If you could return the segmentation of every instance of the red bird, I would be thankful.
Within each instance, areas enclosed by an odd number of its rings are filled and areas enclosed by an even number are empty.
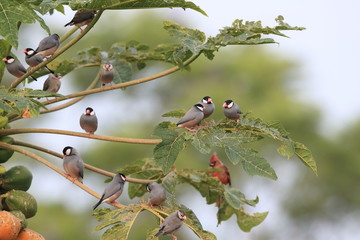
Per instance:
[[[230,174],[227,167],[219,160],[216,153],[214,153],[211,158],[209,164],[209,166],[213,168],[218,170],[220,171],[215,171],[210,173],[212,177],[217,177],[224,185],[229,184],[230,187],[231,185],[231,181]],[[220,195],[216,203],[217,208],[220,204]]]

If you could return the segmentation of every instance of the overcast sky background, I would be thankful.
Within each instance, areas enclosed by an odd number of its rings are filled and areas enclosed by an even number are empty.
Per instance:
[[[212,36],[216,35],[219,29],[229,25],[236,19],[242,19],[252,21],[262,20],[264,26],[276,26],[275,17],[283,15],[286,22],[293,26],[301,26],[307,29],[299,32],[291,31],[287,33],[290,38],[274,38],[281,44],[271,46],[272,49],[299,60],[302,67],[303,79],[296,84],[299,91],[296,97],[319,107],[322,112],[322,123],[321,130],[323,134],[330,136],[336,131],[341,129],[359,117],[360,111],[360,100],[359,93],[360,85],[358,69],[360,48],[358,41],[360,34],[360,28],[358,24],[360,20],[360,2],[355,0],[335,1],[320,0],[316,1],[305,0],[299,1],[274,0],[246,1],[224,0],[220,1],[209,1],[193,0],[209,15],[206,17],[192,10],[171,9],[165,9],[158,11],[166,21],[178,18],[189,18],[189,27],[198,28]],[[44,182],[44,177],[35,177],[33,186],[42,186],[38,189],[32,187],[31,191],[45,200],[61,198],[65,190],[68,194],[68,198],[63,200],[71,206],[73,201],[82,201],[87,203],[96,201],[95,199],[71,185],[60,176],[48,172],[48,181]],[[270,210],[269,216],[259,228],[273,228],[285,219],[274,195],[264,188],[259,190],[260,199],[265,200],[260,202],[255,211],[265,211]],[[225,225],[216,228],[216,221],[207,217],[203,214],[199,214],[200,221],[204,224],[204,228],[214,232],[219,236],[224,236],[228,231],[240,232],[232,220],[233,224]],[[50,142],[45,138],[41,140],[49,148],[60,152],[64,145],[79,144],[89,144],[93,140],[58,136],[56,142]],[[275,187],[280,192],[290,185],[287,174],[291,174],[294,166],[284,163],[278,170],[279,179]],[[71,123],[71,119],[64,118],[58,124],[61,129],[80,131],[79,126]],[[194,208],[195,213],[202,211],[207,211],[214,216],[216,209],[212,206],[200,206]],[[62,25],[73,13],[67,8],[67,17],[56,12],[55,16]],[[85,107],[86,103],[76,108],[69,109],[70,114],[79,115],[79,108]],[[54,120],[41,127],[54,128],[53,123],[59,120],[54,116],[48,116]],[[250,188],[262,181],[254,178],[254,182],[247,187]],[[251,239],[251,235],[240,233],[242,239]],[[21,50],[28,46],[22,46],[20,41],[18,56],[22,56]],[[32,169],[34,176],[45,176],[35,172],[43,170]],[[95,191],[102,192],[103,186],[94,186]],[[203,198],[196,198],[192,201],[203,201]],[[54,16],[44,18],[54,21]],[[53,191],[53,186],[57,186],[57,191]],[[79,205],[73,205],[74,211]],[[60,160],[58,166],[62,169]],[[45,36],[36,36],[40,39]],[[322,233],[323,238],[327,233]]]

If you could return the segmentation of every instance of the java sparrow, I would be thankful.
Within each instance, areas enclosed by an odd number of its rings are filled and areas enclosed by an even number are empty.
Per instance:
[[[164,188],[162,185],[155,182],[151,182],[146,185],[146,188],[149,193],[149,203],[151,207],[154,206],[158,206],[165,201],[166,197],[166,193]]]
[[[63,160],[63,167],[65,171],[69,176],[73,178],[73,181],[77,180],[82,183],[83,183],[83,174],[84,164],[77,150],[70,146],[68,146],[63,149],[63,155],[64,153]]]
[[[37,54],[37,53],[34,49],[30,48],[27,48],[22,51],[25,53],[25,60],[27,64],[31,67],[34,67],[43,62],[44,60],[42,56]],[[45,65],[44,67],[50,72],[53,73],[55,73]]]
[[[87,107],[84,113],[81,115],[80,120],[80,124],[81,128],[87,132],[87,133],[92,134],[97,130],[98,125],[98,121],[94,111],[91,107]]]
[[[115,74],[113,67],[110,63],[105,63],[107,64],[104,64],[100,71],[100,81],[102,82],[102,86],[106,86],[104,85],[110,83],[113,81],[114,77],[114,72]]]
[[[38,53],[36,54],[41,56],[44,58],[47,56],[53,55],[54,53],[58,48],[60,44],[59,39],[60,38],[58,34],[53,34],[41,40],[36,50],[34,50]]]
[[[241,117],[239,116],[243,113],[240,110],[240,109],[236,103],[231,100],[226,100],[223,105],[224,109],[224,115],[228,118],[232,120],[237,120]]]
[[[92,11],[77,11],[74,16],[72,20],[68,23],[64,25],[64,27],[76,25],[80,30],[82,32],[81,26],[82,28],[82,26],[90,24],[90,23],[95,16],[95,14],[98,12],[94,10],[90,10]]]
[[[169,234],[171,234],[173,238],[173,240],[176,240],[177,239],[174,233],[177,230],[182,226],[184,220],[186,220],[186,215],[184,211],[180,210],[174,212],[168,216],[160,226],[159,232],[154,236],[157,237],[162,234],[164,235]]]
[[[9,73],[18,78],[19,78],[24,75],[27,71],[23,65],[19,62],[15,60],[12,56],[8,56],[2,59],[5,62],[6,66],[7,69]],[[37,79],[32,76],[30,76],[33,80],[37,81]]]
[[[199,104],[202,104],[204,107],[204,112],[203,110],[204,115],[204,119],[208,117],[214,112],[215,106],[211,98],[212,97],[206,96],[200,100]]]
[[[57,74],[49,74],[48,78],[45,81],[43,85],[43,91],[46,91],[56,93],[59,91],[61,84],[61,83],[60,79],[62,78],[61,75]]]
[[[112,181],[108,183],[101,198],[98,203],[94,205],[93,210],[95,210],[102,202],[111,203],[113,202],[122,194],[124,186],[126,180],[126,176],[120,173],[118,173],[113,177]]]
[[[191,128],[197,125],[204,117],[204,112],[203,114],[204,108],[205,107],[201,104],[195,104],[179,121],[177,124],[178,128],[179,127],[185,128],[191,131],[195,131],[190,129]]]

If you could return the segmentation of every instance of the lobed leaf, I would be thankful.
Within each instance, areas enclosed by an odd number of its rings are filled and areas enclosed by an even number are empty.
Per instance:
[[[242,209],[242,210],[236,212],[238,227],[245,232],[250,232],[252,228],[258,225],[264,221],[268,214],[268,212],[258,213],[253,214],[255,215],[251,215],[247,213]]]
[[[316,162],[311,152],[304,144],[297,142],[295,144],[295,153],[304,164],[308,167],[317,175],[317,169]]]
[[[155,161],[156,161],[158,166],[162,168],[164,175],[168,173],[172,167],[179,153],[185,146],[185,141],[184,136],[176,131],[170,128],[175,128],[174,124],[170,122],[162,122],[154,129],[153,135],[161,137],[162,141],[156,145],[153,152]]]

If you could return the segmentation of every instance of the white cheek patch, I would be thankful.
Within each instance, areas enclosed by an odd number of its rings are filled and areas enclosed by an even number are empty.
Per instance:
[[[31,50],[27,52],[29,54],[27,55],[32,55],[34,52],[35,51]]]
[[[72,150],[73,149],[69,148],[65,151],[65,154],[69,156],[71,154]]]
[[[208,102],[204,99],[202,99],[203,104],[204,103],[206,103]]]
[[[16,60],[14,59],[10,59],[6,62],[11,63],[12,63]]]
[[[90,113],[91,116],[95,115],[95,112],[93,111],[91,112]]]
[[[231,108],[233,106],[234,102],[230,102],[232,103],[228,104],[228,108]]]

